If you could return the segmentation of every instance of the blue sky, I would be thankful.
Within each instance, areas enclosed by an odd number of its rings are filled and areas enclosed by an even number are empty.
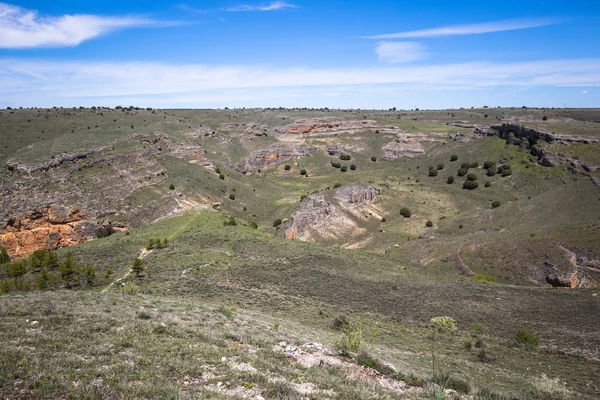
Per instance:
[[[478,106],[600,107],[600,2],[594,0],[546,1],[376,1],[200,1],[51,1],[31,0],[0,3],[0,107],[122,105],[198,108],[294,106],[344,108],[452,108]]]

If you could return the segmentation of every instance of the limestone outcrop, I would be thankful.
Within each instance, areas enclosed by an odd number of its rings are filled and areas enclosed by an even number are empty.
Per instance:
[[[317,147],[301,145],[292,143],[275,143],[262,150],[256,151],[250,157],[243,159],[236,170],[245,174],[259,169],[266,170],[276,167],[278,165],[295,157],[304,157],[312,155],[318,151]]]
[[[65,247],[84,242],[96,237],[96,231],[102,226],[99,222],[88,220],[85,214],[79,210],[62,207],[48,207],[43,209],[31,210],[23,217],[11,217],[0,230],[0,247],[5,247],[12,259],[22,258],[30,255],[33,251],[41,249],[48,250],[54,250],[58,248]]]
[[[443,142],[447,135],[448,134],[436,133],[410,133],[402,132],[397,134],[395,139],[383,146],[384,156],[384,160],[393,160],[402,157],[415,157],[425,153],[425,145],[438,142]]]
[[[381,194],[381,188],[373,185],[367,185],[353,184],[340,187],[335,190],[334,198],[339,200],[346,205],[359,205],[363,204],[367,201],[371,201]]]
[[[305,231],[309,229],[319,228],[323,226],[335,212],[335,207],[327,200],[323,194],[315,194],[307,197],[301,202],[298,209],[292,215],[292,222],[285,232],[286,239],[293,239],[299,236]]]

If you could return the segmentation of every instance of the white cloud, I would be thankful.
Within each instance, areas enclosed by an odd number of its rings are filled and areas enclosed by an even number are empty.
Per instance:
[[[375,51],[380,61],[387,63],[404,63],[421,60],[427,58],[427,55],[422,44],[417,42],[396,42],[382,41],[377,44]]]
[[[416,66],[333,68],[302,68],[298,67],[280,68],[265,66],[233,66],[181,65],[157,63],[52,62],[37,60],[0,59],[0,104],[9,100],[17,105],[41,105],[118,104],[128,99],[146,99],[146,103],[175,107],[185,99],[187,104],[207,103],[205,99],[231,99],[231,104],[247,99],[254,99],[264,105],[296,89],[317,96],[324,87],[330,93],[346,91],[349,98],[361,99],[360,91],[367,86],[377,89],[393,87],[408,91],[446,92],[460,90],[487,90],[492,94],[492,88],[513,86],[530,87],[556,87],[561,86],[600,87],[600,59],[582,59],[505,63],[479,62]]]
[[[588,90],[584,90],[580,92],[583,94],[588,94]]]
[[[149,19],[134,16],[116,17],[108,17],[82,14],[76,15],[65,15],[57,17],[42,17],[34,10],[30,10],[5,3],[0,3],[0,48],[67,47],[76,46],[84,41],[125,28],[147,26],[165,26],[173,23],[163,23]]]
[[[224,11],[235,12],[262,11],[271,11],[280,10],[288,8],[297,8],[297,6],[292,4],[286,3],[282,1],[274,1],[274,2],[262,4],[254,5],[240,5],[232,7],[226,8],[225,7]]]
[[[520,19],[506,20],[494,22],[460,25],[453,25],[429,29],[401,32],[397,33],[385,34],[363,37],[369,39],[392,39],[421,38],[464,35],[482,34],[496,32],[516,30],[530,28],[546,26],[556,24],[561,21],[557,19]]]

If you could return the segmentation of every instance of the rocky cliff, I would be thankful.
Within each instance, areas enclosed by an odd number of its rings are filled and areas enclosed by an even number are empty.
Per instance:
[[[5,247],[12,259],[16,259],[26,257],[34,251],[39,249],[52,250],[77,244],[96,237],[96,232],[101,224],[95,221],[88,220],[85,214],[79,210],[62,207],[49,207],[31,211],[21,217],[11,217],[0,229],[0,247]]]
[[[244,159],[239,165],[237,170],[245,174],[259,169],[266,170],[276,167],[278,165],[295,157],[305,157],[317,153],[317,147],[308,146],[291,143],[275,143],[262,150],[254,152],[251,156]]]

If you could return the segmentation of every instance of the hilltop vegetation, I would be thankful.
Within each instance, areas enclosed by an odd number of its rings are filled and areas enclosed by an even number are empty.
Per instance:
[[[448,388],[480,398],[594,398],[598,393],[598,284],[600,280],[600,157],[598,110],[484,109],[434,111],[294,110],[234,110],[68,109],[0,110],[0,129],[6,138],[0,150],[2,207],[0,215],[0,277],[0,341],[8,344],[0,350],[0,392],[4,397],[155,398],[235,396],[251,398],[425,398]],[[312,351],[325,362],[317,365],[301,364]],[[318,341],[338,356],[319,346],[300,346]]]

